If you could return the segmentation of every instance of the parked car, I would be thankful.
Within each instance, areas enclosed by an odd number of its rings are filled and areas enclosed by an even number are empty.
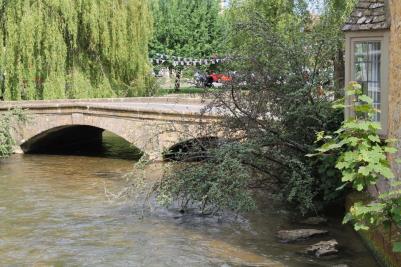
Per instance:
[[[226,82],[232,81],[232,77],[224,74],[217,74],[213,72],[212,71],[209,75],[203,74],[197,71],[194,76],[195,82],[195,86],[200,88],[211,87],[220,87]]]

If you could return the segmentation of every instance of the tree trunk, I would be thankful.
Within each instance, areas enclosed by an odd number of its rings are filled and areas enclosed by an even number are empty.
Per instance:
[[[341,89],[345,87],[345,67],[344,56],[344,52],[342,48],[339,48],[338,51],[337,55],[335,59],[334,65],[335,85],[335,86],[337,89]]]
[[[176,72],[175,84],[175,88],[174,88],[177,93],[180,89],[180,85],[181,71],[180,69],[179,69],[177,69]]]

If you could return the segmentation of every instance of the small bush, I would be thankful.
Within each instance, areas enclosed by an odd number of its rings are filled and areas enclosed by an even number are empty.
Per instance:
[[[401,226],[401,197],[400,182],[394,181],[394,175],[391,169],[387,154],[391,154],[397,151],[392,145],[392,140],[382,140],[378,133],[381,128],[380,123],[373,120],[375,114],[379,111],[374,108],[372,99],[368,96],[364,95],[359,84],[355,83],[351,83],[347,90],[348,97],[351,99],[351,103],[348,107],[342,104],[336,105],[337,108],[348,108],[352,110],[353,115],[344,121],[341,127],[332,135],[318,134],[318,142],[325,140],[324,144],[317,150],[323,158],[329,156],[336,155],[336,167],[341,173],[341,180],[343,184],[339,189],[350,187],[358,191],[366,190],[369,186],[374,186],[379,194],[378,198],[370,202],[357,202],[351,207],[349,212],[344,219],[344,223],[353,221],[355,230],[360,231],[383,226],[389,228],[393,225]],[[385,179],[393,186],[389,192],[381,193],[377,187],[377,184],[380,179]],[[394,251],[401,252],[401,242],[394,242]]]
[[[9,156],[13,151],[13,150],[15,143],[13,139],[11,134],[12,126],[13,122],[18,121],[25,121],[26,117],[22,111],[18,109],[14,109],[14,110],[8,112],[0,117],[0,158]]]

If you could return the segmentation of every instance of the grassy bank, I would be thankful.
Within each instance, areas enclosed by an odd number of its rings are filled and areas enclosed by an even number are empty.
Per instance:
[[[204,88],[189,87],[185,88],[181,88],[180,90],[177,91],[173,89],[175,88],[169,89],[159,89],[157,95],[158,96],[162,96],[174,94],[201,94],[213,91],[214,89]]]

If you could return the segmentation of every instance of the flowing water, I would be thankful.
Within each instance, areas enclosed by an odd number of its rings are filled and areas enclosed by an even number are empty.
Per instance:
[[[214,218],[204,218],[192,215],[181,215],[175,211],[165,210],[143,217],[138,214],[132,203],[110,201],[105,195],[105,189],[116,192],[124,185],[123,175],[131,170],[133,165],[132,160],[122,159],[113,159],[124,145],[111,136],[104,144],[105,149],[98,156],[38,155],[16,155],[0,161],[0,266],[292,266],[296,267],[311,266],[333,266],[337,264],[347,264],[352,267],[372,267],[377,265],[370,254],[350,228],[341,226],[334,218],[324,228],[330,230],[330,236],[322,239],[336,238],[342,246],[340,255],[330,259],[316,259],[302,254],[306,246],[321,239],[295,244],[283,244],[276,241],[275,234],[278,229],[290,229],[301,227],[291,222],[291,213],[278,209],[267,203],[256,212],[237,220],[218,220]],[[123,158],[129,158],[126,150]]]

